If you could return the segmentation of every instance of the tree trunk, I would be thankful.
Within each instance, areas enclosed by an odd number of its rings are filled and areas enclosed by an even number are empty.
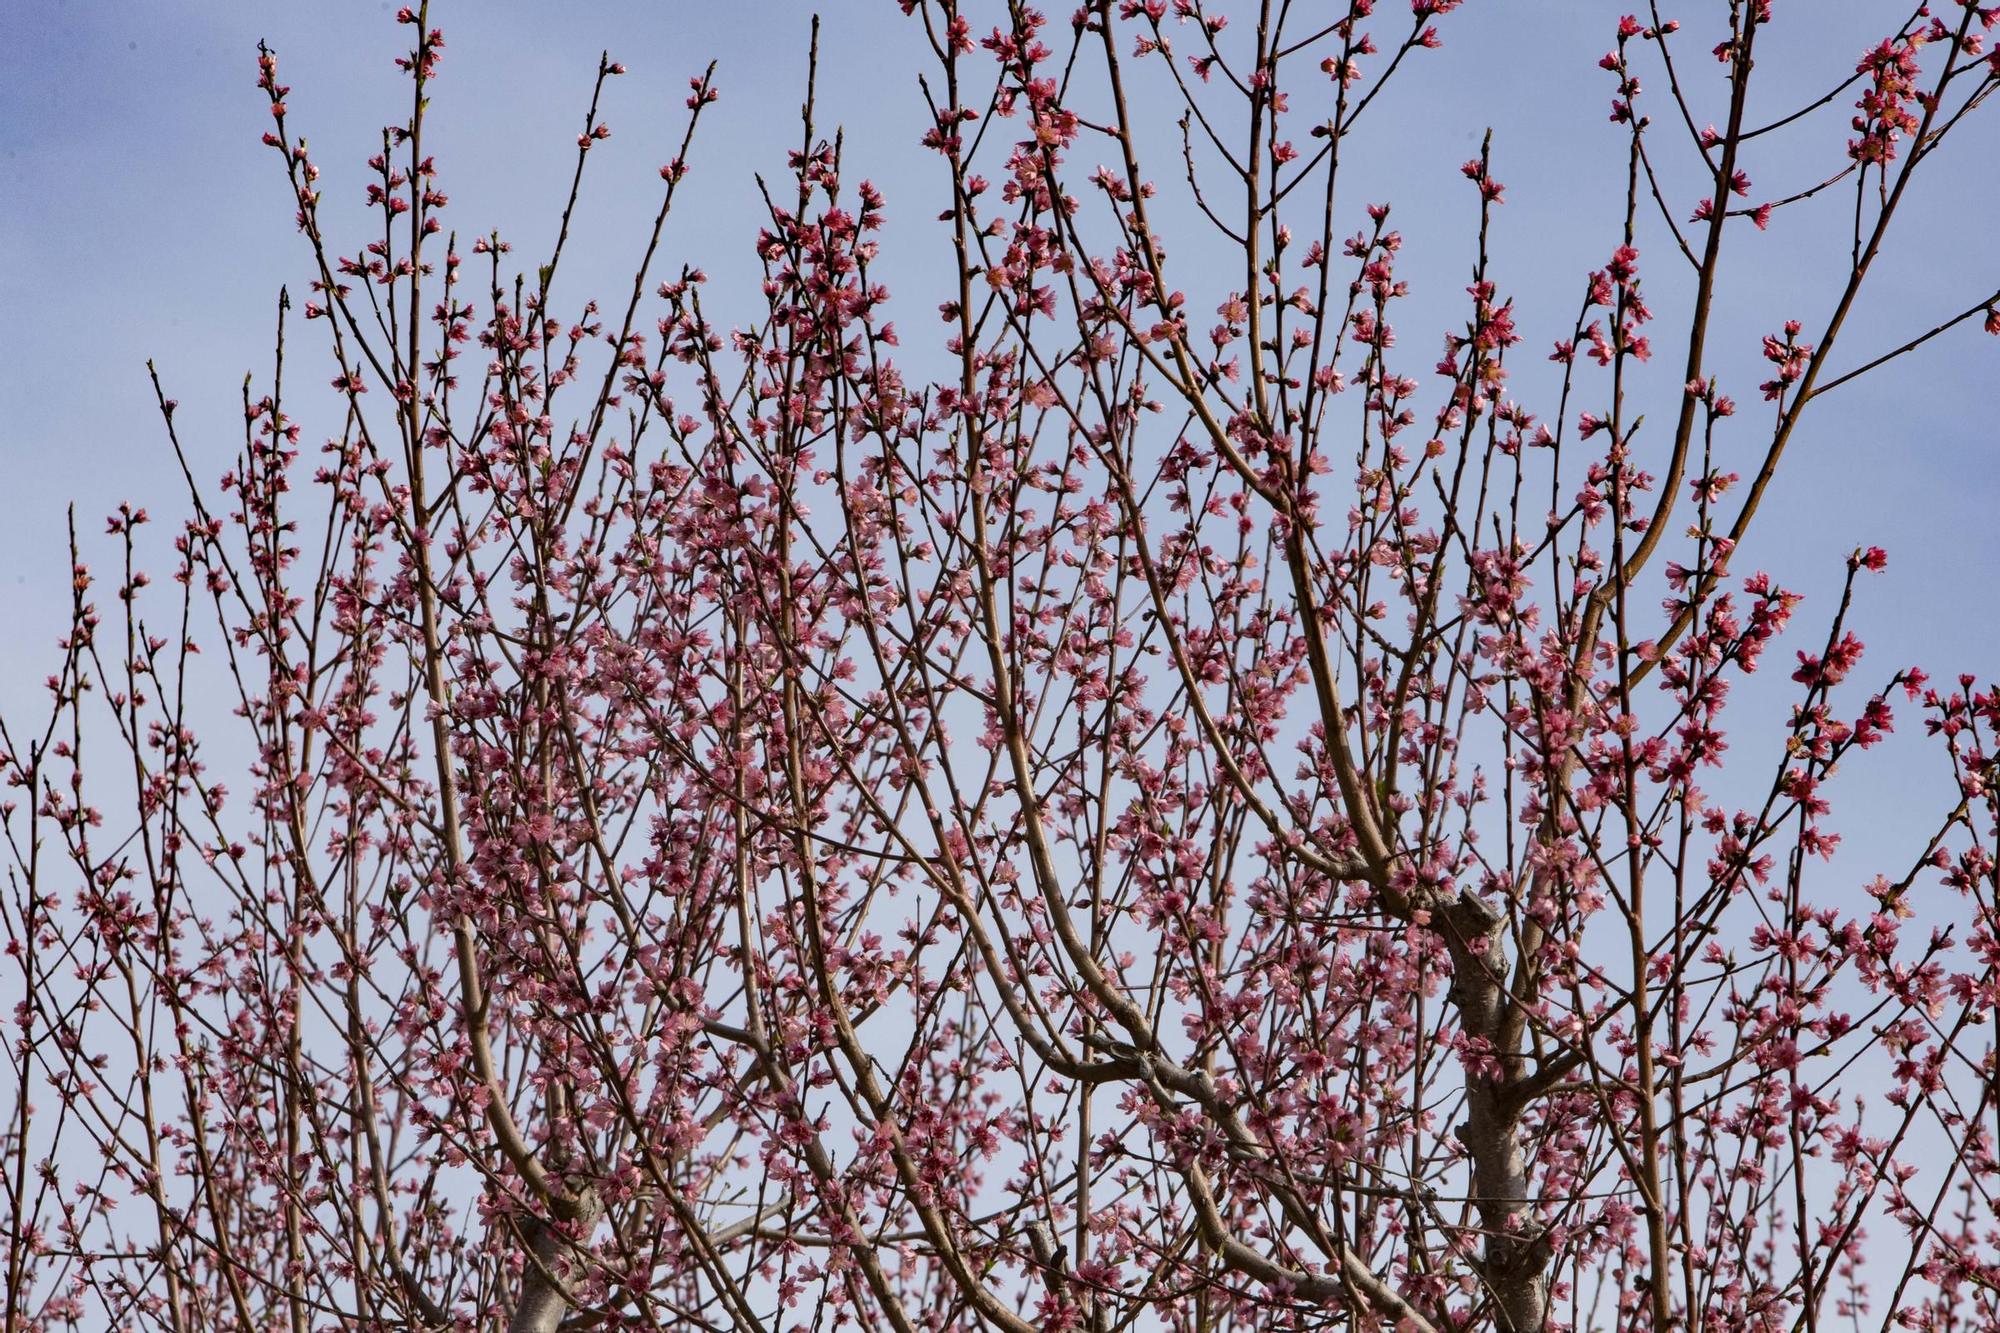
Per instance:
[[[1542,1226],[1534,1215],[1528,1170],[1519,1135],[1521,1105],[1515,1094],[1517,1081],[1524,1076],[1520,1051],[1522,1024],[1513,1020],[1505,921],[1483,902],[1466,893],[1444,913],[1455,975],[1448,996],[1459,1012],[1466,1035],[1484,1040],[1496,1067],[1467,1075],[1465,1119],[1457,1133],[1471,1160],[1471,1194],[1487,1236],[1481,1267],[1482,1278],[1505,1333],[1539,1333],[1545,1326],[1548,1305],[1547,1248]]]
[[[587,1246],[604,1210],[594,1194],[586,1194],[579,1200],[565,1200],[556,1210],[560,1224],[536,1220],[527,1231],[530,1259],[524,1266],[521,1290],[507,1333],[554,1333],[569,1307],[565,1286],[582,1269],[575,1256],[579,1247]]]

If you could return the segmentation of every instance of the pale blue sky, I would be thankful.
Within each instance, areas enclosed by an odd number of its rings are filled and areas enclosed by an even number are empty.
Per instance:
[[[88,547],[108,559],[100,517],[123,498],[175,515],[182,490],[151,405],[143,363],[156,357],[205,481],[226,468],[241,437],[237,397],[245,370],[267,377],[276,290],[308,272],[253,74],[259,37],[279,50],[295,129],[311,138],[331,206],[352,211],[361,191],[360,163],[407,96],[390,60],[405,44],[387,3],[253,4],[239,0],[46,0],[0,13],[0,306],[8,314],[1,366],[0,708],[37,707],[64,607],[63,505],[74,500]],[[781,172],[795,133],[810,5],[800,0],[593,0],[585,5],[445,0],[434,7],[449,40],[430,127],[454,226],[470,235],[497,224],[529,259],[551,238],[598,52],[606,47],[633,72],[610,90],[607,117],[616,135],[596,159],[562,285],[572,301],[623,287],[684,116],[685,78],[716,58],[723,95],[693,153],[695,176],[666,240],[664,264],[699,263],[716,276],[711,308],[748,313],[756,207],[751,171]],[[1605,116],[1611,80],[1594,67],[1627,0],[1479,0],[1443,23],[1447,46],[1410,69],[1343,183],[1347,206],[1393,199],[1414,295],[1399,324],[1411,374],[1424,375],[1442,330],[1458,316],[1472,240],[1469,192],[1456,171],[1488,124],[1509,203],[1497,219],[1497,274],[1535,348],[1564,333],[1584,275],[1615,245],[1624,146]],[[2000,345],[1967,325],[1907,365],[1841,391],[1810,412],[1739,571],[1765,566],[1814,596],[1800,624],[1819,626],[1846,552],[1869,541],[1891,549],[1891,572],[1868,585],[1857,623],[1874,648],[1870,677],[1913,659],[1941,674],[2000,667],[1991,577],[2000,567],[1992,392]],[[913,362],[929,355],[943,244],[935,162],[915,145],[923,123],[914,30],[890,0],[823,0],[822,120],[846,125],[849,177],[873,176],[890,200],[884,264]],[[1898,245],[1850,327],[1844,369],[2000,285],[1987,235],[2000,200],[1993,126],[1975,124],[1910,200]],[[1756,339],[1791,314],[1814,326],[1830,308],[1829,265],[1842,251],[1840,205],[1798,221],[1782,212],[1767,235],[1732,236],[1715,349],[1728,387],[1758,419]],[[1759,121],[1825,90],[1903,9],[1884,0],[1793,0],[1760,43]],[[1751,154],[1758,198],[1790,192],[1840,160],[1846,97],[1800,139]],[[1866,805],[1890,821],[1911,802],[1934,809],[1940,766],[1907,727],[1898,745],[1871,767]],[[1684,286],[1653,223],[1640,239],[1663,342],[1684,315]],[[1699,23],[1722,6],[1689,0],[1688,75],[1713,108],[1719,82]],[[1193,236],[1178,244],[1194,309],[1213,308]],[[1533,409],[1553,409],[1532,356],[1517,385]],[[1684,180],[1691,154],[1662,133],[1661,162]],[[1754,432],[1733,435],[1736,466],[1754,467]],[[1153,169],[1172,193],[1179,165],[1168,156]],[[1678,394],[1664,367],[1645,392]],[[307,420],[308,443],[333,425]]]
[[[74,501],[88,559],[110,563],[101,516],[127,498],[170,520],[186,500],[151,401],[144,362],[155,357],[204,482],[227,468],[242,438],[238,396],[245,371],[267,380],[276,290],[309,274],[278,159],[258,142],[269,121],[254,82],[258,38],[278,49],[294,128],[312,141],[333,216],[355,222],[365,159],[408,95],[390,60],[406,44],[388,3],[218,0],[17,0],[0,11],[0,656],[0,713],[38,712],[68,602],[63,509]],[[558,300],[623,290],[684,119],[685,79],[716,58],[723,99],[709,114],[659,269],[697,263],[715,276],[710,309],[726,321],[752,311],[757,170],[779,175],[794,141],[811,5],[802,0],[442,0],[434,6],[449,39],[429,131],[461,234],[500,227],[531,266],[552,239],[599,50],[631,67],[606,104],[615,138],[596,155]],[[1459,169],[1489,124],[1509,202],[1496,219],[1496,273],[1528,340],[1517,389],[1533,411],[1554,410],[1542,350],[1567,331],[1584,278],[1616,245],[1625,140],[1604,116],[1612,85],[1594,66],[1628,0],[1478,0],[1444,22],[1445,50],[1423,56],[1388,99],[1343,184],[1351,232],[1364,201],[1393,200],[1413,296],[1398,322],[1408,373],[1424,378],[1442,332],[1460,318],[1474,215]],[[1851,549],[1874,542],[1891,550],[1890,572],[1867,581],[1854,623],[1871,645],[1866,682],[1914,660],[1939,675],[2000,672],[2000,489],[1994,399],[2000,344],[1968,324],[1901,366],[1840,391],[1809,412],[1737,572],[1764,567],[1812,596],[1774,666],[1816,643]],[[934,354],[947,245],[937,226],[938,167],[916,144],[923,125],[915,31],[890,0],[823,0],[822,121],[847,127],[848,177],[871,176],[889,197],[883,267],[911,362]],[[1834,368],[1864,361],[2000,285],[1992,235],[2000,210],[2000,135],[1987,114],[1917,189]],[[1748,473],[1758,457],[1758,338],[1792,315],[1814,330],[1830,309],[1844,247],[1839,204],[1730,238],[1714,361],[1745,410],[1723,459]],[[1898,737],[1835,785],[1850,846],[1829,874],[1850,884],[1901,867],[1948,801],[1940,756],[1904,705]],[[1898,0],[1779,0],[1780,23],[1760,40],[1758,123],[1825,91],[1907,7]],[[1757,199],[1789,193],[1839,165],[1848,97],[1796,139],[1764,141],[1749,157]],[[1732,710],[1739,781],[1761,782],[1791,688],[1775,669]],[[1677,348],[1687,285],[1650,218],[1639,238],[1663,346]],[[1228,280],[1203,271],[1198,237],[1174,240],[1192,309],[1205,315]],[[1715,118],[1719,80],[1698,27],[1684,44],[1688,75]],[[314,327],[295,324],[298,381],[323,384]],[[1660,421],[1678,393],[1674,367],[1658,366],[1643,386]],[[1691,154],[1662,132],[1662,169],[1685,182]],[[304,407],[308,449],[339,424]],[[1692,21],[1723,8],[1717,0],[1666,5]],[[1171,152],[1152,167],[1170,195],[1180,184]],[[152,529],[158,569],[173,525]]]

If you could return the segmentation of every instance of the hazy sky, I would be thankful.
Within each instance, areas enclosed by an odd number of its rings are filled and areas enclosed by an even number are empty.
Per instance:
[[[308,265],[253,77],[258,38],[279,50],[295,130],[311,139],[334,217],[355,220],[365,158],[408,96],[389,60],[406,46],[388,3],[261,4],[222,0],[44,0],[0,13],[0,306],[7,313],[0,412],[0,709],[37,706],[64,608],[63,506],[75,502],[88,551],[108,559],[100,517],[123,498],[175,515],[183,492],[150,401],[144,361],[156,357],[204,481],[225,469],[241,440],[237,399],[246,370],[266,379],[278,286],[303,287]],[[597,55],[605,47],[633,71],[609,93],[612,140],[594,162],[562,287],[573,301],[625,286],[682,120],[686,78],[716,58],[723,95],[694,151],[689,192],[668,233],[663,267],[697,262],[716,276],[713,303],[746,312],[756,211],[752,171],[781,173],[796,127],[810,5],[792,0],[592,0],[586,4],[444,1],[434,10],[449,39],[430,126],[454,225],[467,235],[498,226],[534,257],[552,236]],[[1422,375],[1460,301],[1471,250],[1471,196],[1456,171],[1489,124],[1509,202],[1497,220],[1497,273],[1532,344],[1545,347],[1572,319],[1583,278],[1615,246],[1624,141],[1605,116],[1611,80],[1595,68],[1621,7],[1596,0],[1479,0],[1445,22],[1446,49],[1425,55],[1384,105],[1343,189],[1351,212],[1368,200],[1394,200],[1414,297],[1399,323],[1411,373]],[[1890,548],[1891,571],[1870,583],[1859,616],[1874,676],[1914,659],[1940,674],[2000,668],[1993,395],[2000,345],[1969,324],[1898,369],[1841,391],[1810,411],[1739,572],[1765,566],[1812,595],[1799,624],[1821,625],[1846,552],[1871,541]],[[822,121],[846,126],[849,177],[873,176],[890,200],[884,263],[911,358],[925,356],[945,250],[935,161],[915,145],[923,124],[914,29],[890,0],[823,0]],[[1989,236],[2000,200],[1995,127],[1976,124],[1914,196],[1835,368],[1857,364],[2000,284]],[[1781,212],[1768,234],[1732,235],[1715,348],[1728,387],[1758,420],[1756,340],[1787,316],[1823,320],[1843,247],[1838,204],[1800,222]],[[1758,121],[1826,90],[1903,9],[1880,0],[1787,0],[1760,45]],[[1846,96],[1796,138],[1764,140],[1749,161],[1759,199],[1791,192],[1840,163]],[[1887,824],[1908,800],[1934,809],[1942,766],[1908,728],[1868,781],[1866,803]],[[1684,319],[1684,286],[1653,223],[1640,240],[1662,330]],[[1723,6],[1687,0],[1689,80],[1713,108],[1720,82],[1703,33]],[[1662,134],[1662,168],[1684,180],[1691,152]],[[1755,431],[1735,434],[1734,465],[1753,468]],[[1531,408],[1550,411],[1529,366],[1519,386]],[[1677,397],[1673,368],[1657,367],[1648,391]],[[1179,169],[1168,159],[1153,168],[1171,190]],[[308,444],[338,426],[307,420]],[[1194,290],[1192,305],[1205,313],[1216,293]]]

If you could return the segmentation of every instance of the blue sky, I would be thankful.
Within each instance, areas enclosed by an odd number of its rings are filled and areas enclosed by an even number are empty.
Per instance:
[[[171,516],[184,497],[150,400],[144,362],[156,358],[204,481],[226,469],[239,442],[242,376],[268,377],[276,290],[308,275],[253,73],[258,39],[278,49],[296,131],[311,139],[335,216],[357,219],[362,163],[407,96],[390,60],[405,43],[388,4],[264,5],[215,0],[115,4],[52,0],[0,16],[0,299],[9,332],[0,365],[0,459],[5,466],[0,583],[10,645],[0,657],[0,707],[36,706],[65,606],[64,507],[74,502],[87,546],[106,559],[100,517],[125,498]],[[755,293],[750,243],[757,221],[753,171],[780,172],[794,140],[811,6],[799,0],[743,0],[730,4],[605,0],[575,6],[445,0],[434,11],[449,40],[430,126],[454,225],[469,235],[498,225],[530,257],[551,239],[599,50],[632,69],[608,94],[613,140],[595,157],[563,283],[573,301],[624,287],[684,115],[685,79],[715,58],[723,95],[695,147],[689,193],[668,230],[663,263],[705,266],[724,317]],[[1457,310],[1471,255],[1470,195],[1456,169],[1492,125],[1497,175],[1510,187],[1496,227],[1497,274],[1532,345],[1563,334],[1585,274],[1615,245],[1624,146],[1605,116],[1611,81],[1595,67],[1621,8],[1594,0],[1481,0],[1446,20],[1444,50],[1423,56],[1384,105],[1343,186],[1351,203],[1393,200],[1413,295],[1399,325],[1416,374]],[[2000,564],[1991,394],[2000,346],[1968,325],[1897,369],[1843,389],[1810,412],[1739,569],[1765,567],[1813,595],[1800,624],[1819,624],[1848,550],[1871,541],[1890,548],[1892,568],[1867,589],[1859,623],[1880,667],[1916,658],[1940,674],[2000,664],[2000,630],[1983,587]],[[884,264],[905,330],[927,330],[946,246],[936,226],[937,168],[921,149],[918,34],[890,0],[825,0],[821,122],[845,126],[849,177],[872,176],[890,200]],[[1910,199],[1900,235],[1850,326],[1842,368],[1896,343],[2000,283],[1975,241],[2000,205],[1991,127],[1975,124]],[[1780,214],[1768,234],[1732,237],[1715,345],[1726,388],[1754,404],[1757,338],[1794,314],[1811,326],[1829,310],[1843,242],[1838,207]],[[1878,0],[1786,4],[1760,44],[1762,90],[1752,120],[1787,111],[1840,80],[1894,9]],[[1847,97],[1789,141],[1773,138],[1749,160],[1759,198],[1791,191],[1841,159]],[[1879,800],[1934,799],[1939,768],[1926,746],[1897,745]],[[1640,235],[1662,339],[1685,309],[1657,222]],[[1700,54],[1717,5],[1688,3],[1686,53]],[[1191,303],[1204,313],[1199,236],[1189,236]],[[1704,58],[1687,77],[1712,103],[1720,81]],[[1657,151],[1669,175],[1693,156],[1664,134]],[[1529,366],[1516,385],[1531,407],[1552,404]],[[1735,462],[1753,467],[1754,433],[1744,428]],[[1155,173],[1172,187],[1178,163],[1156,157]],[[1650,391],[1678,392],[1664,366]]]
[[[0,585],[11,644],[0,662],[0,707],[37,697],[66,604],[62,512],[73,501],[88,550],[106,559],[99,518],[124,498],[171,516],[183,493],[151,404],[144,362],[155,357],[204,481],[226,469],[241,438],[237,401],[246,371],[267,378],[276,290],[308,273],[253,73],[258,39],[278,49],[295,129],[311,140],[335,217],[357,222],[362,163],[407,95],[390,59],[405,43],[388,4],[276,6],[167,0],[132,5],[66,2],[10,7],[0,25],[0,299],[10,332],[0,366],[0,454],[6,478]],[[572,301],[624,287],[684,115],[685,79],[714,58],[723,95],[695,146],[690,188],[667,233],[664,263],[705,266],[725,318],[754,295],[755,172],[780,173],[795,137],[811,6],[796,0],[706,4],[601,0],[581,6],[444,2],[434,8],[449,41],[430,126],[454,225],[469,235],[497,225],[527,258],[551,239],[597,57],[606,48],[633,71],[607,95],[613,139],[593,160],[563,285]],[[1484,1],[1449,17],[1444,50],[1424,56],[1385,103],[1347,178],[1350,201],[1393,200],[1413,296],[1399,323],[1416,374],[1459,303],[1473,235],[1469,194],[1456,170],[1489,124],[1509,203],[1497,216],[1496,271],[1533,345],[1563,333],[1583,278],[1615,245],[1624,146],[1605,116],[1610,80],[1595,68],[1620,8],[1590,0]],[[1846,552],[1871,541],[1890,548],[1891,571],[1866,588],[1859,621],[1880,666],[1917,658],[1939,674],[2000,664],[2000,632],[1982,586],[2000,566],[1991,392],[2000,346],[1969,325],[1895,369],[1839,391],[1810,412],[1739,568],[1767,567],[1826,609]],[[922,361],[945,245],[936,226],[937,170],[920,148],[917,32],[889,0],[823,3],[821,121],[845,127],[849,177],[872,176],[890,200],[884,263],[913,360]],[[1849,330],[1842,368],[1899,341],[2000,283],[1973,241],[2000,205],[1990,127],[1976,124],[1920,186]],[[1830,308],[1842,243],[1839,205],[1780,214],[1768,234],[1732,237],[1715,347],[1725,380],[1755,420],[1756,339],[1790,315],[1814,325]],[[1891,8],[1875,0],[1815,0],[1810,19],[1790,5],[1761,41],[1759,119],[1790,109],[1843,77]],[[1791,191],[1840,158],[1847,97],[1823,117],[1749,158],[1758,198]],[[1639,237],[1663,340],[1685,307],[1656,222]],[[1916,765],[1880,793],[1892,805],[1939,773],[1926,747],[1899,745],[1890,766]],[[1190,226],[1180,255],[1194,308],[1207,311],[1200,236]],[[1688,51],[1705,50],[1699,22],[1719,6],[1688,4]],[[1656,150],[1667,172],[1692,158],[1664,133]],[[1713,72],[1699,64],[1688,75],[1699,96],[1717,93]],[[1527,366],[1516,386],[1533,407],[1540,372]],[[1752,466],[1755,434],[1745,425],[1735,461]],[[1173,192],[1178,163],[1157,156],[1155,171]],[[1677,391],[1663,366],[1651,391]]]
[[[65,609],[64,506],[75,503],[88,554],[108,559],[100,517],[126,498],[172,516],[185,498],[151,403],[144,362],[155,357],[204,481],[226,469],[240,440],[239,392],[246,371],[267,379],[276,290],[308,272],[253,75],[259,38],[278,49],[295,131],[311,139],[334,216],[357,220],[364,160],[407,96],[390,60],[405,44],[388,4],[282,5],[176,0],[126,5],[54,0],[0,17],[0,301],[10,329],[0,367],[0,460],[6,465],[0,577],[9,648],[0,657],[0,708],[36,707]],[[693,262],[715,274],[711,300],[726,318],[754,297],[755,171],[781,173],[796,130],[811,5],[794,0],[707,4],[600,0],[578,6],[438,3],[448,45],[430,127],[454,226],[471,235],[497,225],[527,258],[552,238],[599,50],[631,67],[606,102],[614,137],[594,159],[562,285],[573,302],[625,286],[684,116],[685,80],[714,58],[723,95],[696,144],[689,190],[667,233],[663,267]],[[1458,168],[1489,124],[1509,203],[1497,216],[1496,270],[1532,346],[1564,333],[1584,277],[1616,244],[1624,145],[1605,115],[1611,83],[1596,67],[1620,8],[1592,0],[1484,1],[1449,17],[1444,50],[1425,55],[1385,103],[1343,186],[1350,201],[1393,200],[1413,294],[1399,324],[1416,375],[1462,299],[1474,217]],[[1896,368],[1841,390],[1809,413],[1738,570],[1765,567],[1812,595],[1800,624],[1819,625],[1849,551],[1866,542],[1889,547],[1892,568],[1866,588],[1858,619],[1878,670],[1917,659],[1939,675],[2000,665],[2000,631],[1985,586],[2000,567],[1991,392],[2000,346],[1968,325]],[[845,127],[849,178],[872,176],[890,200],[883,266],[906,330],[928,330],[946,246],[936,226],[937,168],[915,142],[923,126],[916,30],[890,0],[824,2],[821,122]],[[1991,127],[1975,123],[1919,188],[1849,330],[1840,369],[1901,341],[2000,283],[1975,242],[2000,205]],[[1844,244],[1839,207],[1779,214],[1769,233],[1732,236],[1715,346],[1725,382],[1756,419],[1757,339],[1785,318],[1824,319]],[[1750,118],[1769,119],[1837,83],[1891,12],[1880,0],[1816,0],[1810,13],[1788,4],[1759,44],[1764,87]],[[1848,97],[1788,141],[1777,137],[1749,158],[1758,198],[1790,192],[1840,161]],[[1905,736],[1873,769],[1869,804],[1885,813],[1935,806],[1938,756]],[[1683,288],[1656,222],[1640,233],[1662,340],[1684,313]],[[1195,309],[1207,311],[1200,237],[1187,228],[1182,270]],[[1717,5],[1689,3],[1686,51],[1700,53]],[[1532,364],[1516,382],[1531,407],[1552,405]],[[1656,150],[1669,176],[1693,156],[1664,134]],[[1719,80],[1703,61],[1687,74],[1698,96],[1715,97]],[[1754,467],[1755,432],[1744,426],[1733,463]],[[1677,394],[1672,368],[1658,367],[1648,392]],[[1170,108],[1141,84],[1141,99],[1170,128]],[[1156,156],[1155,174],[1174,186],[1178,163]],[[905,353],[920,364],[930,339],[917,332]]]
[[[278,286],[303,287],[309,267],[254,80],[258,39],[278,49],[294,129],[311,139],[334,216],[356,221],[366,158],[407,95],[389,59],[405,46],[388,3],[252,4],[244,0],[43,0],[0,10],[0,403],[0,713],[36,711],[68,601],[63,508],[74,502],[88,558],[111,559],[100,517],[128,498],[167,519],[186,501],[152,403],[144,363],[156,359],[203,481],[227,469],[242,437],[238,395],[246,371],[266,380]],[[695,263],[714,275],[712,306],[725,319],[752,312],[757,170],[779,175],[794,143],[811,6],[801,0],[592,0],[586,4],[445,0],[434,7],[449,39],[429,131],[461,234],[500,228],[530,265],[552,239],[599,50],[631,67],[606,104],[615,137],[594,158],[558,301],[624,288],[684,120],[685,79],[716,59],[723,99],[707,117],[659,270]],[[1566,333],[1584,279],[1616,245],[1625,141],[1605,117],[1611,81],[1594,67],[1627,0],[1473,0],[1389,99],[1355,162],[1346,207],[1392,199],[1414,295],[1400,322],[1409,374],[1422,375],[1462,302],[1475,216],[1459,168],[1490,124],[1509,203],[1496,219],[1496,273],[1532,349]],[[1855,623],[1872,648],[1866,680],[1914,660],[1939,676],[2000,671],[2000,623],[1991,586],[2000,564],[1994,399],[2000,344],[1967,325],[1903,364],[1840,391],[1808,413],[1737,572],[1763,567],[1811,595],[1783,652],[1815,645],[1850,550],[1871,543],[1890,549],[1890,572],[1866,582]],[[821,121],[845,126],[849,177],[873,177],[890,202],[883,266],[911,361],[926,356],[948,247],[936,226],[938,168],[916,143],[923,126],[915,31],[890,0],[823,0]],[[1990,236],[2000,209],[1995,126],[1975,123],[1916,191],[1833,368],[1856,365],[2000,286]],[[1745,407],[1724,461],[1746,472],[1756,465],[1758,338],[1794,315],[1814,329],[1831,307],[1844,242],[1836,205],[1732,238],[1714,348],[1726,386]],[[1860,884],[1876,869],[1897,870],[1941,803],[1943,767],[1905,710],[1901,734],[1838,789],[1852,846],[1834,873]],[[1779,0],[1780,23],[1760,42],[1760,123],[1824,92],[1904,8],[1877,0]],[[1787,139],[1768,140],[1749,158],[1757,199],[1789,193],[1839,165],[1849,98]],[[1655,222],[1639,238],[1664,346],[1685,316],[1685,291]],[[1783,670],[1745,694],[1734,725],[1766,739],[1782,724]],[[1689,0],[1691,79],[1713,107],[1718,84],[1696,21],[1722,5]],[[1197,235],[1178,252],[1197,313],[1214,308]],[[1531,409],[1552,408],[1532,354],[1520,384]],[[1676,368],[1657,365],[1642,392],[1674,401]],[[1663,168],[1685,180],[1690,153],[1663,132]],[[1179,166],[1169,155],[1152,168],[1171,192]],[[306,418],[307,445],[338,427]],[[1752,781],[1770,770],[1746,738]]]

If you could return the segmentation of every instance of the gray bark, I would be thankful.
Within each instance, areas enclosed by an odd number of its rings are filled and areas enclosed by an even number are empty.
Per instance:
[[[1521,1103],[1517,1086],[1526,1073],[1521,1053],[1523,1026],[1514,996],[1510,994],[1506,922],[1491,907],[1467,893],[1445,910],[1446,936],[1454,962],[1454,978],[1449,994],[1467,1035],[1484,1039],[1499,1067],[1497,1073],[1467,1077],[1465,1119],[1456,1131],[1472,1162],[1471,1194],[1487,1235],[1480,1273],[1505,1333],[1538,1333],[1547,1326],[1549,1250],[1543,1228],[1534,1216],[1531,1184],[1520,1138]]]
[[[581,1271],[577,1249],[586,1246],[604,1211],[596,1196],[587,1194],[579,1200],[564,1200],[558,1209],[560,1226],[537,1219],[525,1230],[530,1259],[525,1263],[520,1294],[507,1333],[554,1333],[570,1306],[565,1289],[569,1280]]]

